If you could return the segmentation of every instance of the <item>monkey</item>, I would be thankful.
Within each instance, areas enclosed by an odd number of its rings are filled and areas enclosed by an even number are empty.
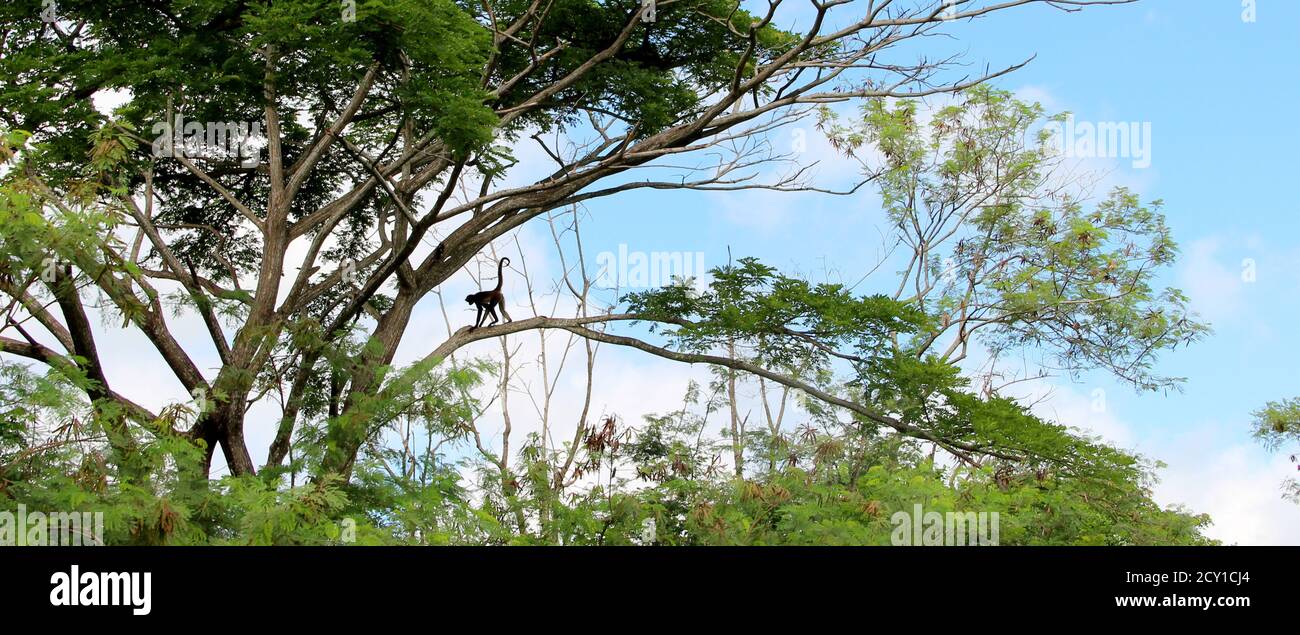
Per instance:
[[[498,307],[508,323],[512,321],[506,310],[504,296],[501,290],[503,282],[503,268],[511,262],[508,257],[502,257],[498,264],[498,281],[494,289],[467,295],[465,300],[468,304],[475,305],[477,309],[476,323],[470,330],[476,329],[482,324],[489,313],[492,319],[488,326],[495,325],[499,321],[496,311]]]

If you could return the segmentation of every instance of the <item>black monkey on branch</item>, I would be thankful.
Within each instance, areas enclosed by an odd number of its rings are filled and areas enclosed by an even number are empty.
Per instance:
[[[504,296],[501,290],[503,283],[503,268],[510,263],[509,257],[502,257],[498,264],[498,279],[496,287],[490,290],[481,291],[466,296],[465,301],[470,304],[476,306],[477,310],[476,324],[470,330],[480,327],[489,313],[492,319],[488,326],[496,325],[499,320],[496,311],[498,307],[508,323],[512,321],[506,310]]]

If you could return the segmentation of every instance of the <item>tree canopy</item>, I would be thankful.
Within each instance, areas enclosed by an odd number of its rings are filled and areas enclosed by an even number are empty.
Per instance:
[[[1068,374],[1100,368],[1145,391],[1177,387],[1179,379],[1154,373],[1156,356],[1205,334],[1180,292],[1153,282],[1178,253],[1160,206],[1123,189],[1091,202],[1060,185],[1061,167],[1040,129],[1047,115],[986,83],[1015,67],[957,76],[951,63],[910,58],[902,44],[1020,5],[1045,4],[1071,10],[1108,1],[912,2],[813,2],[804,21],[787,19],[778,0],[747,10],[734,0],[658,0],[651,15],[641,0],[457,0],[60,2],[52,15],[40,0],[21,0],[0,8],[0,159],[0,297],[7,306],[0,334],[0,502],[58,509],[108,508],[111,541],[144,543],[729,544],[889,544],[891,514],[921,502],[938,511],[1002,511],[1004,544],[1201,544],[1208,519],[1150,500],[1154,463],[1036,415],[992,381],[999,358],[1025,350],[1041,351]],[[868,185],[881,193],[897,276],[879,275],[873,291],[792,276],[749,256],[713,269],[706,285],[686,281],[597,303],[579,240],[580,211],[629,191],[655,189],[813,191],[849,195]],[[393,365],[414,309],[528,223],[550,225],[559,248],[572,237],[560,282],[576,307],[571,317],[536,315],[495,326],[451,331],[410,366]],[[586,355],[587,397],[570,442],[552,442],[549,422],[510,452],[511,336],[563,333]],[[717,370],[711,386],[692,385],[680,408],[634,423],[589,412],[592,372],[599,346],[619,346]],[[117,325],[142,335],[190,400],[154,411],[116,390],[97,345]],[[768,141],[775,130],[813,120],[844,157],[864,166],[857,187],[833,193]],[[536,143],[552,162],[543,178],[515,184],[519,147]],[[245,440],[251,422],[276,429],[261,466]],[[760,391],[764,425],[750,426],[737,396],[747,385]],[[466,359],[456,351],[488,338],[501,342],[501,357]],[[182,314],[201,319],[207,340],[181,337],[173,326]],[[270,402],[279,408],[276,421],[249,422],[249,408]],[[499,444],[486,439],[485,417],[504,422]],[[982,371],[962,367],[977,351],[991,360]],[[925,96],[944,96],[945,106],[922,114]],[[218,447],[230,476],[210,473]],[[195,362],[209,350],[221,361],[214,370]],[[550,404],[550,383],[534,399]]]

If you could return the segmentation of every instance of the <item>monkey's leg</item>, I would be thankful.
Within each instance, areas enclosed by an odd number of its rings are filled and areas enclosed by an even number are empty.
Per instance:
[[[495,305],[489,303],[487,310],[490,314],[492,318],[491,322],[488,326],[494,325],[498,323],[499,319],[497,315]]]
[[[499,305],[501,313],[504,317],[507,322],[513,322],[512,318],[508,314],[504,302]]]
[[[483,319],[483,309],[482,305],[476,304],[477,313],[475,323],[471,330],[476,329],[480,326]]]

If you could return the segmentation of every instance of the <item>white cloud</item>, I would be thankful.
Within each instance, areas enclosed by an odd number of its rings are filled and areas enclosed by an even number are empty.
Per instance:
[[[1212,322],[1218,324],[1230,321],[1237,317],[1243,305],[1243,284],[1241,262],[1232,268],[1226,263],[1232,259],[1222,254],[1222,241],[1214,236],[1192,241],[1185,249],[1179,272],[1179,283],[1189,297],[1191,308]]]
[[[1165,504],[1182,503],[1193,511],[1209,514],[1214,522],[1207,534],[1227,544],[1258,545],[1300,545],[1300,506],[1282,498],[1281,486],[1284,479],[1295,474],[1295,468],[1284,454],[1267,454],[1262,448],[1248,442],[1223,445],[1219,426],[1204,425],[1185,435],[1159,456],[1169,467],[1161,472],[1162,480],[1154,489],[1155,498]]]
[[[1062,110],[1057,99],[1047,87],[1035,85],[1027,85],[1011,90],[1016,99],[1029,103],[1039,103],[1049,114],[1055,112]]]

